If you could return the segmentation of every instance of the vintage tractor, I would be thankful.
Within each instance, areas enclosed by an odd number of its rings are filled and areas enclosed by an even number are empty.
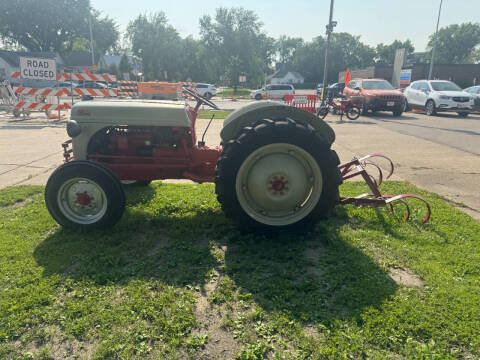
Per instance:
[[[195,107],[169,101],[83,101],[74,105],[66,132],[72,138],[63,144],[65,161],[49,178],[45,192],[46,205],[53,218],[61,225],[87,228],[112,226],[121,218],[125,207],[125,195],[122,181],[134,181],[145,184],[158,179],[189,179],[199,183],[215,182],[217,198],[227,216],[244,228],[265,229],[303,225],[327,217],[337,203],[378,206],[383,206],[394,201],[416,196],[408,194],[395,198],[380,194],[376,182],[365,172],[366,159],[356,159],[340,166],[337,154],[330,148],[336,137],[332,128],[312,113],[276,102],[264,101],[249,104],[233,112],[225,119],[221,133],[222,142],[221,146],[206,146],[203,141],[197,141],[195,127],[198,112],[202,104],[218,110],[215,104],[187,88],[184,93],[197,101]],[[343,179],[362,174],[373,193],[356,198],[340,198],[338,189]]]

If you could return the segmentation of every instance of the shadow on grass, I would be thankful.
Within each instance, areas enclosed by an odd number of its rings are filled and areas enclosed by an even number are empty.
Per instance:
[[[258,304],[266,311],[276,311],[288,314],[292,318],[304,322],[320,321],[326,323],[338,319],[355,317],[367,307],[378,307],[382,302],[396,291],[397,285],[371,258],[345,240],[342,230],[348,219],[339,214],[327,221],[319,223],[315,231],[305,237],[286,233],[274,238],[258,238],[254,236],[230,241],[229,248],[226,254],[226,272],[232,278],[242,291],[251,293]]]
[[[129,209],[120,223],[111,230],[83,233],[60,229],[46,238],[35,250],[34,255],[38,264],[44,268],[44,276],[60,275],[78,280],[89,281],[97,285],[112,284],[125,284],[134,279],[155,280],[178,287],[193,286],[205,287],[210,269],[216,268],[222,276],[227,275],[233,279],[240,293],[249,293],[260,307],[269,312],[280,312],[302,322],[319,321],[327,323],[336,319],[355,317],[367,307],[377,307],[396,291],[396,285],[386,273],[368,256],[350,244],[345,237],[352,236],[348,218],[342,211],[328,221],[320,222],[312,233],[301,235],[294,232],[282,232],[274,237],[243,234],[227,221],[219,210],[210,209],[204,210],[198,209],[187,216],[178,217],[162,214],[152,215],[140,209]],[[132,205],[148,199],[150,190],[134,190],[130,194],[128,203]],[[211,247],[226,246],[225,263],[212,255]],[[349,228],[348,235],[344,234],[345,227]]]

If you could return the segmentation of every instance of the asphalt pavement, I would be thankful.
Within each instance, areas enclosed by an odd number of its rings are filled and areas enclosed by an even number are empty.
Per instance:
[[[380,112],[367,116],[363,116],[356,120],[339,122],[340,116],[330,114],[326,119],[336,132],[336,140],[333,147],[338,153],[342,161],[348,161],[354,156],[360,156],[375,152],[384,153],[392,158],[396,166],[395,179],[406,180],[420,187],[444,196],[450,202],[480,221],[480,195],[478,188],[480,181],[480,115],[471,115],[465,120],[452,115],[444,115],[429,117],[423,114],[405,113],[402,117],[394,118],[391,113]],[[65,129],[65,121],[56,122],[45,118],[43,114],[33,113],[30,120],[21,120],[15,119],[0,111],[0,188],[20,184],[37,184],[44,185],[52,171],[63,162],[60,144],[68,138]],[[224,120],[215,120],[207,133],[206,140],[207,145],[218,145],[220,141],[219,134]],[[223,109],[233,109],[246,104],[247,100],[233,101],[212,99]],[[197,133],[202,134],[209,120],[198,119]]]

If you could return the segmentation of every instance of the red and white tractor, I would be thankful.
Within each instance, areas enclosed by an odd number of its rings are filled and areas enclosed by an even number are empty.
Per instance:
[[[195,124],[201,104],[217,109],[215,104],[187,88],[183,91],[197,101],[194,107],[179,103],[164,101],[83,101],[74,105],[66,130],[71,139],[63,144],[65,161],[49,178],[45,192],[46,205],[53,218],[61,225],[87,228],[112,226],[121,218],[125,207],[125,195],[122,181],[135,181],[146,184],[153,180],[164,179],[189,179],[199,183],[214,181],[218,200],[227,217],[244,227],[270,229],[308,224],[328,216],[335,205],[341,203],[376,206],[384,206],[392,201],[415,196],[408,194],[395,198],[379,193],[376,182],[365,172],[366,159],[356,159],[340,166],[337,154],[330,148],[336,137],[331,127],[313,114],[294,107],[271,101],[253,102],[231,113],[224,121],[220,146],[207,146],[196,138]],[[340,198],[338,188],[343,179],[361,174],[373,192],[357,198]]]

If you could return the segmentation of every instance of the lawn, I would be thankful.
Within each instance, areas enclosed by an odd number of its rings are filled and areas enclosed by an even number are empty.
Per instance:
[[[238,88],[236,93],[234,93],[233,88],[228,88],[216,94],[217,97],[226,97],[231,98],[233,94],[235,98],[248,99],[250,99],[250,94],[251,90],[242,88]]]
[[[198,118],[203,119],[209,119],[211,118],[214,113],[215,115],[215,119],[224,119],[233,111],[229,110],[200,110],[198,114]]]
[[[45,208],[42,187],[21,186],[0,190],[0,359],[55,359],[66,358],[97,359],[264,359],[480,359],[480,224],[444,202],[440,197],[401,182],[388,182],[382,186],[387,193],[412,192],[425,196],[432,204],[433,218],[425,226],[419,225],[423,209],[414,207],[412,221],[404,223],[384,209],[355,208],[350,206],[339,208],[330,220],[318,223],[313,234],[283,233],[271,238],[239,232],[224,216],[215,198],[213,185],[168,184],[157,182],[145,188],[135,187],[127,190],[128,208],[120,223],[110,230],[83,233],[61,229],[52,219]],[[364,185],[349,181],[340,188],[343,195],[364,193]]]

